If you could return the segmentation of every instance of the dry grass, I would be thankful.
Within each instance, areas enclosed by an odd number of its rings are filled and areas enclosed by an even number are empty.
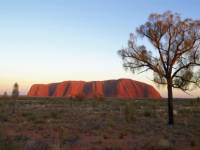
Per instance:
[[[182,149],[186,150],[195,149],[200,149],[200,126],[200,99],[186,100],[175,100],[174,104],[175,110],[175,126],[171,128],[167,126],[167,103],[165,100],[161,101],[147,100],[135,100],[135,101],[111,99],[83,100],[79,100],[59,98],[34,98],[22,97],[17,102],[17,108],[15,114],[11,114],[6,100],[2,98],[0,101],[0,150],[8,149],[11,150],[19,149],[26,150],[32,149],[63,150],[67,149],[74,150],[127,150],[140,149],[149,150]],[[11,145],[13,146],[7,148],[7,146]]]

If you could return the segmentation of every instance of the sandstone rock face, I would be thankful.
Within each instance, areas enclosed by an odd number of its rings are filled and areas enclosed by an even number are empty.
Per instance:
[[[107,97],[128,98],[157,98],[155,99],[161,98],[161,97],[158,91],[152,86],[145,83],[144,83],[129,79],[120,79],[116,80],[96,81],[87,82],[83,81],[65,81],[60,83],[44,84],[36,84],[31,87],[28,93],[28,96],[45,96],[66,97],[71,97],[82,96],[87,98],[98,97]]]

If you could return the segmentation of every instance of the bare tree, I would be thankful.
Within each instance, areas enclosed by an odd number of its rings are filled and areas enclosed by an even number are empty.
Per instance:
[[[178,88],[186,92],[187,91],[192,89],[195,87],[200,87],[200,48],[199,50],[200,42],[200,20],[182,19],[179,14],[168,11],[162,14],[157,14],[155,13],[150,15],[147,22],[136,29],[136,36],[132,33],[128,42],[128,48],[124,48],[118,51],[118,52],[122,59],[124,68],[130,70],[134,73],[140,71],[140,73],[147,71],[153,71],[154,77],[153,81],[159,84],[163,85],[167,85],[168,95],[168,113],[169,117],[168,124],[173,125],[174,124],[173,111],[173,88]],[[136,37],[145,38],[151,43],[153,49],[149,50],[143,45],[136,45]]]

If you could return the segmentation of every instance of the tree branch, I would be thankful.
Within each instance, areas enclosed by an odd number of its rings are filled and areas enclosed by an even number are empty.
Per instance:
[[[188,64],[183,66],[178,69],[173,73],[172,78],[174,78],[177,74],[177,73],[183,69],[188,68],[191,66],[200,66],[200,64],[192,62],[188,63]]]

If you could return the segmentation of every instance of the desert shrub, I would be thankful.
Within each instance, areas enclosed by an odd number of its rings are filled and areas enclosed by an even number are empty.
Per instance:
[[[0,126],[0,150],[21,150],[20,146],[13,141],[12,141],[6,137],[5,133],[4,133],[2,128]]]
[[[26,113],[22,113],[23,118],[24,117],[29,121],[36,121],[37,118],[35,114],[31,112],[24,112]]]
[[[35,141],[36,140],[30,140],[32,141],[28,141],[25,146],[25,150],[51,150],[51,148],[49,144],[44,141],[39,140]]]
[[[190,146],[192,147],[196,147],[196,141],[192,139],[190,142]]]
[[[56,112],[54,111],[50,113],[50,117],[54,119],[58,119],[59,115],[58,113],[60,112]]]
[[[59,132],[60,140],[61,144],[64,145],[66,144],[72,146],[77,143],[79,139],[79,135],[77,133],[70,131],[66,129],[61,129],[59,130],[60,134]]]
[[[127,103],[125,106],[124,115],[125,113],[125,119],[127,122],[131,122],[131,121],[135,120],[135,109],[133,104],[131,103]]]
[[[118,137],[120,139],[125,139],[123,138],[128,135],[127,134],[126,132],[123,133],[121,132]]]
[[[15,141],[18,142],[25,142],[29,140],[29,137],[22,135],[16,135],[14,138]]]
[[[200,104],[200,97],[197,97],[197,98],[189,100],[189,105],[192,106],[199,106]]]
[[[52,147],[51,150],[61,150],[60,145],[58,144],[54,144],[50,147]]]
[[[197,100],[197,105],[200,105],[200,97],[197,97],[196,102]]]
[[[111,146],[107,146],[102,149],[103,150],[123,150],[119,147],[115,147],[117,146],[113,147]]]
[[[18,144],[14,143],[8,143],[7,145],[6,143],[5,150],[21,150],[21,148]]]
[[[197,101],[200,101],[200,97],[197,97]]]
[[[190,109],[183,109],[185,108],[181,109],[180,108],[179,113],[182,115],[186,115],[192,113],[192,110]]]
[[[77,94],[79,95],[75,96],[75,100],[81,101],[85,99],[83,98],[85,98],[83,94]]]
[[[144,116],[147,117],[151,117],[152,116],[152,112],[149,110],[145,110],[144,112]]]
[[[198,101],[196,99],[192,99],[191,101],[190,99],[190,105],[192,106],[196,106]]]
[[[9,116],[7,112],[1,112],[0,115],[0,122],[4,122],[8,121],[8,118]]]
[[[109,142],[106,146],[101,149],[102,150],[122,150],[122,149],[118,143],[113,141],[111,142]]]
[[[173,146],[172,145],[169,141],[170,140],[164,139],[160,139],[157,146],[157,149],[162,150],[173,150]]]
[[[173,145],[168,139],[164,138],[159,137],[161,138],[159,139],[155,137],[148,137],[150,138],[146,141],[145,142],[143,148],[143,149],[148,150],[171,150],[175,149],[173,147]]]
[[[1,127],[0,129],[0,146],[1,148],[4,147],[4,137],[2,131],[3,131]]]
[[[74,100],[75,97],[71,96],[69,96],[68,99],[70,100]]]
[[[91,147],[90,150],[97,150],[97,148],[95,147]]]
[[[0,122],[3,122],[8,121],[9,115],[10,117],[9,110],[9,101],[7,100],[0,100]]]
[[[101,101],[99,102],[104,101],[105,101],[105,97],[101,96],[99,97],[97,97],[97,101]]]
[[[9,98],[1,100],[0,101],[0,114],[2,114],[3,112],[3,114],[7,113],[8,114],[10,109],[9,104],[10,100],[9,102]]]
[[[104,99],[106,98],[101,95],[98,95],[94,96],[94,99],[100,102],[106,100]]]
[[[107,126],[113,128],[115,126],[115,122],[114,122],[113,118],[108,118],[107,121]]]
[[[40,105],[45,105],[47,102],[43,100],[42,100],[37,103]]]

